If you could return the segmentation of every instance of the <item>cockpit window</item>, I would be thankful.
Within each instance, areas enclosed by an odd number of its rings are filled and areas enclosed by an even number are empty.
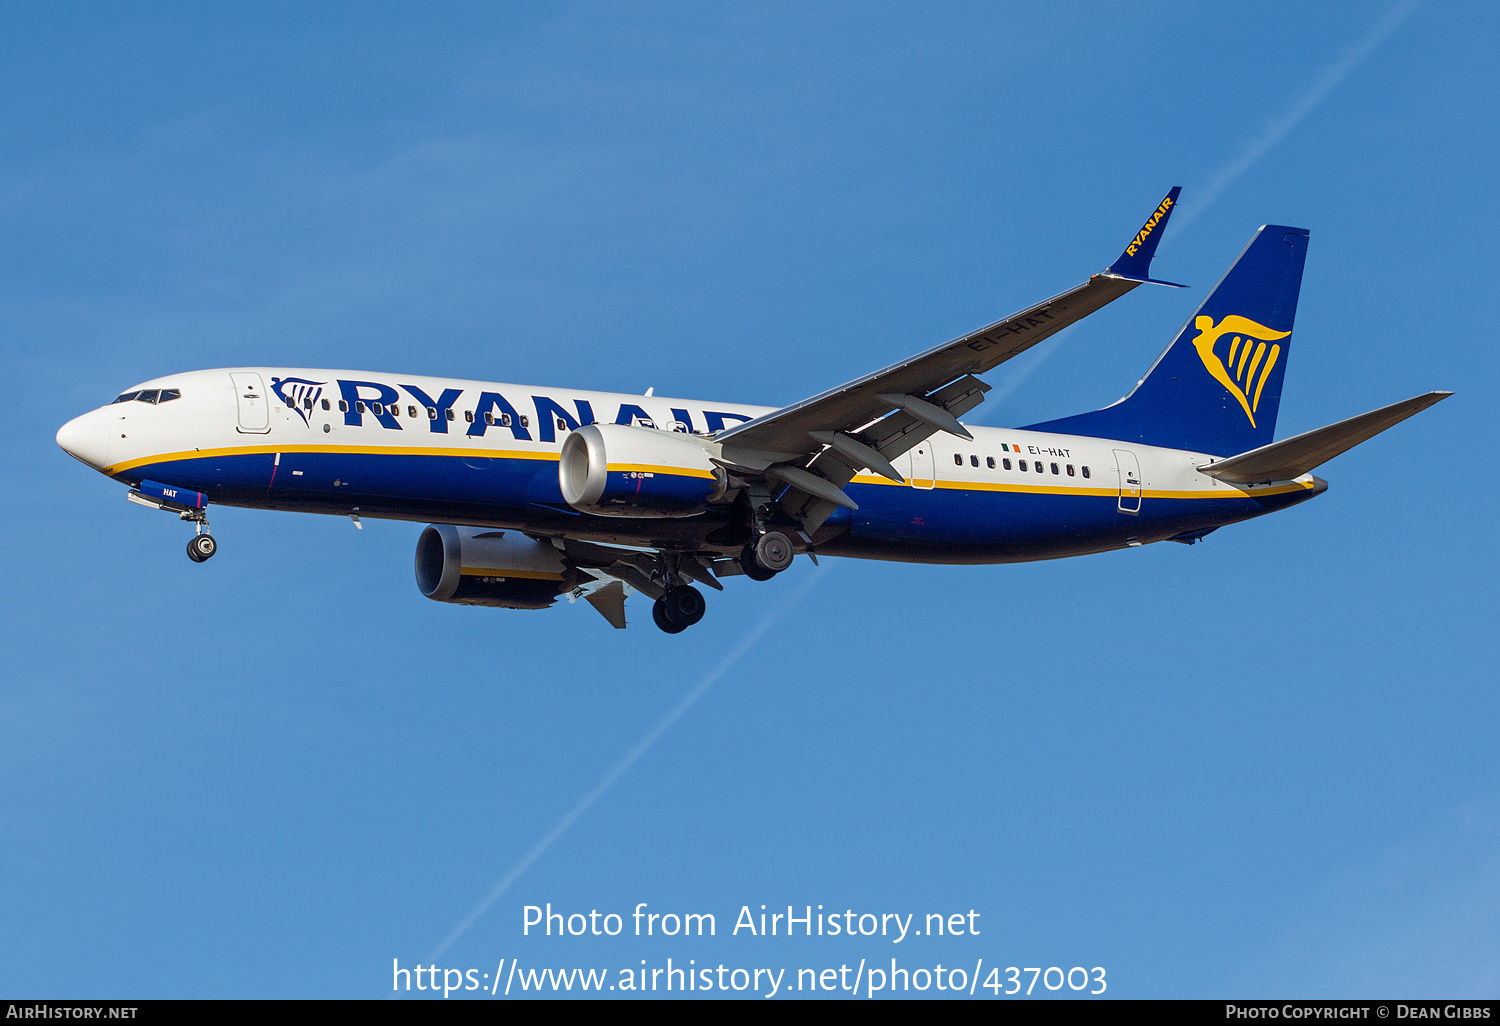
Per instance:
[[[157,404],[179,399],[181,395],[180,389],[153,389],[132,391],[120,394],[111,405],[133,401],[139,401],[151,404]]]

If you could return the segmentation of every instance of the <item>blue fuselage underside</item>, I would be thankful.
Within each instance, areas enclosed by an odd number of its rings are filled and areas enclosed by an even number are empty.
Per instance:
[[[666,548],[714,548],[708,536],[729,522],[727,510],[675,518],[604,517],[572,511],[562,499],[555,460],[430,455],[297,452],[215,455],[142,464],[116,476],[123,481],[158,480],[205,493],[213,504],[325,514],[473,525]],[[1118,495],[1083,495],[941,486],[931,489],[855,482],[846,489],[860,510],[840,509],[812,536],[818,552],[831,555],[936,563],[1000,563],[1056,558],[1152,542],[1245,520],[1301,502],[1322,490],[1303,489],[1253,497],[1232,489],[1198,498],[1166,498],[1146,495],[1137,514],[1121,512]]]

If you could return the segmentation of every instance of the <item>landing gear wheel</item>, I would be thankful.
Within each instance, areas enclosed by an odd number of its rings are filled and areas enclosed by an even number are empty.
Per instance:
[[[668,619],[666,611],[666,597],[655,600],[652,609],[653,620],[662,631],[669,634],[675,634],[685,630],[688,625],[674,623]]]
[[[747,544],[741,552],[738,560],[745,575],[756,581],[767,581],[776,575],[776,571],[764,568],[758,561],[754,544]]]
[[[706,611],[706,603],[701,593],[695,588],[685,585],[680,585],[668,590],[664,598],[666,616],[671,621],[691,627],[702,619]]]
[[[669,589],[653,606],[653,618],[658,626],[667,633],[677,633],[700,621],[706,610],[706,603],[701,593],[691,586],[681,585]]]
[[[790,538],[778,532],[772,531],[764,534],[755,544],[755,552],[756,560],[762,567],[776,574],[790,567],[796,554]]]
[[[217,544],[214,538],[208,534],[200,534],[191,539],[187,546],[187,553],[190,559],[200,563],[212,557],[217,552]]]

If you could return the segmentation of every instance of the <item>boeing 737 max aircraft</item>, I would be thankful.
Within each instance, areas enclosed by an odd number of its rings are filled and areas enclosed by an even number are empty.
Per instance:
[[[209,504],[430,522],[416,545],[416,579],[422,594],[437,601],[531,609],[582,597],[622,629],[628,593],[647,595],[658,627],[673,634],[702,619],[706,603],[693,583],[722,591],[721,578],[742,575],[761,582],[788,568],[797,553],[936,563],[1000,563],[1079,555],[1167,540],[1192,543],[1220,527],[1300,503],[1327,489],[1312,469],[1452,393],[1432,392],[1279,442],[1273,440],[1308,241],[1305,229],[1264,225],[1130,395],[1103,410],[1015,429],[967,427],[960,420],[991,388],[978,377],[1152,279],[1149,266],[1180,191],[1174,187],[1112,265],[1080,285],[1002,321],[786,408],[354,371],[253,367],[180,373],[146,382],[61,427],[56,440],[67,453],[130,488],[129,499],[196,523],[187,554],[202,563],[218,549],[206,519]]]

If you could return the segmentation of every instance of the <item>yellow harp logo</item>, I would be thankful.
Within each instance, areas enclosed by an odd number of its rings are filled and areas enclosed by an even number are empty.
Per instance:
[[[1210,316],[1197,316],[1195,323],[1198,333],[1193,343],[1205,367],[1239,402],[1253,426],[1262,391],[1281,354],[1281,347],[1275,340],[1287,338],[1292,332],[1277,332],[1247,318],[1236,315],[1226,315],[1216,326]],[[1230,335],[1227,357],[1222,358],[1215,350],[1219,339]]]

